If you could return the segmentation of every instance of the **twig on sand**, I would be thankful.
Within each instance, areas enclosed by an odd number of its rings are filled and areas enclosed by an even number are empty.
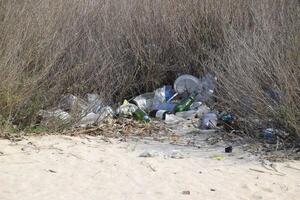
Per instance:
[[[278,171],[274,163],[271,163],[269,166],[266,162],[265,164],[265,161],[263,161],[261,162],[262,166],[263,167],[268,170],[273,171],[274,171],[279,174],[283,175],[287,175],[283,173],[279,171]]]
[[[98,171],[91,177],[94,178],[103,171],[101,170]]]
[[[50,169],[46,171],[53,173],[57,173],[57,172],[51,169]]]
[[[259,170],[257,169],[249,168],[249,170],[261,173],[267,173],[265,171]]]
[[[152,165],[146,162],[141,162],[141,164],[152,170],[154,172],[156,172],[156,169],[151,166]]]
[[[100,139],[103,140],[103,141],[108,143],[113,144],[113,143],[108,137],[104,137]]]
[[[284,167],[288,168],[300,171],[300,169],[292,166],[289,164],[288,164]]]
[[[38,162],[40,161],[29,161],[27,162],[2,162],[1,164],[16,165],[32,164],[40,163]]]
[[[266,173],[272,175],[285,176],[285,174],[281,173],[273,173],[261,170],[250,168],[249,169],[249,170],[261,173]]]
[[[76,135],[80,135],[87,134],[95,132],[99,130],[99,127],[94,128],[88,129],[87,129],[79,131],[76,132]]]
[[[69,155],[81,160],[87,161],[87,160],[77,155],[72,153],[68,153],[67,155]]]

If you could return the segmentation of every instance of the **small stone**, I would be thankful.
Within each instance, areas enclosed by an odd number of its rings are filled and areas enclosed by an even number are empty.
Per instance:
[[[185,195],[190,195],[190,191],[186,190],[188,191],[182,191],[182,194]]]
[[[232,153],[233,147],[231,146],[229,146],[225,148],[225,153]]]
[[[210,189],[210,191],[217,191],[214,189]]]
[[[179,151],[177,150],[173,150],[170,156],[171,158],[176,159],[183,159],[184,158],[183,154]]]
[[[157,152],[153,151],[146,151],[142,152],[139,156],[140,157],[145,157],[146,158],[153,157],[157,156]]]

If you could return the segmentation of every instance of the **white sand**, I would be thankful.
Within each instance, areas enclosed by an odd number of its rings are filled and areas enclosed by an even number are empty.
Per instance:
[[[113,139],[111,143],[103,141],[101,137],[73,138],[62,136],[32,137],[16,143],[0,139],[0,200],[60,200],[65,199],[69,200],[130,199],[151,199],[155,200],[162,199],[226,199],[230,200],[239,199],[284,199],[293,200],[300,199],[300,170],[285,167],[288,165],[300,169],[300,162],[292,161],[281,163],[276,163],[276,168],[279,172],[266,169],[252,157],[242,153],[237,153],[232,156],[221,153],[220,155],[223,160],[217,160],[212,158],[216,151],[202,149],[183,152],[185,159],[173,159],[167,156],[168,151],[176,146],[168,146],[168,150],[163,150],[161,155],[150,158],[142,158],[138,155],[146,148],[152,148],[150,144],[146,144],[130,142],[119,142]],[[183,191],[190,191],[189,195],[182,194]],[[243,155],[244,159],[238,159]]]

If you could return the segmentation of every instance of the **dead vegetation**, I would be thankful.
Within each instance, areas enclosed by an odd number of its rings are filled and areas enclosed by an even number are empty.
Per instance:
[[[272,120],[272,124],[294,133],[300,133],[300,101],[300,53],[300,19],[300,4],[298,0],[234,1],[200,0],[189,1],[171,0],[166,1],[150,0],[106,0],[27,0],[23,1],[13,0],[1,0],[0,8],[0,108],[2,125],[12,122],[19,125],[29,125],[38,110],[54,104],[65,93],[72,93],[76,95],[82,95],[88,92],[98,92],[109,104],[142,92],[150,91],[166,83],[172,83],[177,75],[181,73],[202,74],[208,71],[218,75],[218,87],[216,95],[223,108],[234,112],[252,122],[258,119],[267,121]]]
[[[82,135],[86,135],[97,136],[99,135],[107,137],[123,137],[125,138],[131,136],[139,136],[144,137],[155,136],[159,134],[160,133],[167,133],[168,129],[162,124],[164,123],[154,122],[156,121],[149,123],[141,123],[130,119],[124,118],[119,118],[117,119],[110,119],[106,120],[101,124],[98,126],[93,126],[82,129],[84,128],[82,128],[67,130],[64,134],[72,136]]]

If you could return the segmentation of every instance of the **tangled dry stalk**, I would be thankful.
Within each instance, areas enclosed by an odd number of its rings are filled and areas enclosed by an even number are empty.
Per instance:
[[[189,1],[171,0],[164,1],[156,0],[55,0],[1,0],[0,6],[0,111],[3,121],[13,118],[17,124],[29,124],[38,109],[54,104],[63,93],[72,93],[76,95],[82,95],[88,92],[98,92],[109,103],[143,92],[149,91],[163,84],[172,83],[179,73],[188,73],[199,75],[208,72],[214,73],[219,78],[217,96],[226,109],[233,111],[248,119],[273,119],[278,126],[299,134],[300,128],[299,118],[300,76],[300,41],[299,37],[300,27],[300,4],[298,0],[265,0],[242,1],[194,0]]]

